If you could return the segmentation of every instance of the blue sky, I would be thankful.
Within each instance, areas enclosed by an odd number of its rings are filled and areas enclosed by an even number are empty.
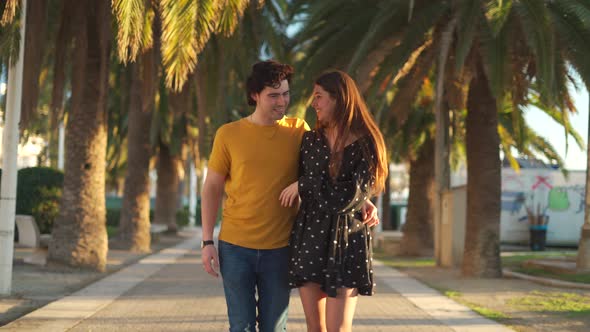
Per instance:
[[[582,151],[570,137],[568,151],[566,156],[565,145],[565,140],[563,128],[540,110],[530,108],[525,115],[527,123],[538,133],[548,139],[559,153],[561,157],[565,159],[566,168],[573,170],[582,170],[586,169],[586,150]],[[573,126],[587,144],[589,101],[588,92],[583,88],[579,91],[572,91],[572,93],[578,113],[571,115],[570,119]]]

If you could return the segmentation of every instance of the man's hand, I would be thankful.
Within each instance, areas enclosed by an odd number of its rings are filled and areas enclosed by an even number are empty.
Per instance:
[[[201,249],[202,259],[202,263],[204,268],[207,273],[215,277],[219,276],[218,272],[219,270],[219,261],[217,251],[214,245],[208,245]]]
[[[281,205],[284,207],[289,207],[293,206],[293,204],[298,202],[299,197],[298,190],[298,181],[296,181],[284,189],[281,193],[279,197],[280,202],[281,200]]]
[[[378,213],[377,209],[373,203],[369,200],[367,200],[361,209],[363,217],[363,224],[365,224],[370,227],[377,226],[380,222],[378,217]]]

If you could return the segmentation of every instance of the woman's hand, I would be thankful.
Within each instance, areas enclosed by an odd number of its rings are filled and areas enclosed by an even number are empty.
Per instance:
[[[293,206],[294,203],[298,203],[299,198],[298,187],[298,181],[296,181],[284,189],[281,193],[279,199],[281,201],[281,205],[284,207],[289,207]]]
[[[373,203],[369,200],[367,200],[361,209],[364,220],[363,219],[363,224],[365,224],[370,227],[377,226],[380,222],[378,217],[378,213],[377,209]]]

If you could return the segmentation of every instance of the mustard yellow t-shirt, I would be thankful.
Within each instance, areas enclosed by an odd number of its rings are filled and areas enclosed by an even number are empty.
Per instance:
[[[222,126],[217,131],[208,165],[209,169],[226,176],[225,191],[227,197],[223,209],[223,214],[219,239],[237,245],[254,249],[273,249],[287,246],[292,225],[297,212],[297,207],[285,208],[280,205],[279,196],[282,190],[298,179],[299,152],[303,133],[310,129],[302,119],[283,117],[277,124],[269,126],[261,126],[252,123],[245,118]]]

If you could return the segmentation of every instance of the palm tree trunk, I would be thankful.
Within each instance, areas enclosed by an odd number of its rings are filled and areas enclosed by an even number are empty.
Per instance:
[[[106,228],[105,187],[105,161],[107,140],[106,121],[110,42],[110,6],[108,2],[87,0],[76,2],[77,15],[74,15],[76,36],[73,65],[72,104],[66,136],[66,158],[64,187],[59,215],[54,226],[48,254],[48,262],[93,269],[99,271],[105,271],[108,246]]]
[[[47,17],[47,1],[31,1],[26,8],[28,21],[27,19],[26,24],[24,61],[27,65],[23,69],[22,109],[20,121],[20,129],[25,128],[35,113],[39,94],[39,77],[43,56],[43,52],[45,41],[45,34],[42,32],[46,25]]]
[[[68,58],[68,42],[70,39],[73,11],[76,7],[75,0],[64,0],[62,4],[60,22],[55,44],[55,52],[53,68],[53,81],[51,97],[50,119],[49,154],[50,166],[58,168],[59,134],[59,124],[63,111],[63,99],[66,76],[66,68],[65,64]]]
[[[157,224],[167,225],[168,232],[177,232],[176,217],[178,196],[179,178],[179,159],[175,156],[171,155],[169,148],[164,144],[160,143],[157,167],[157,184],[154,223]]]
[[[198,156],[194,158],[199,162],[196,167],[200,168],[201,161],[208,157],[203,153],[206,151],[205,147],[206,143],[207,131],[206,119],[207,113],[207,89],[206,70],[202,61],[197,66],[195,73],[195,89],[197,101],[198,134],[197,145]]]
[[[383,193],[382,198],[382,207],[381,205],[382,213],[382,230],[392,230],[393,226],[391,223],[391,206],[390,208],[391,201],[390,196],[391,198],[391,188],[390,184],[391,178],[391,173],[388,171],[387,175]]]
[[[402,255],[413,256],[420,256],[430,254],[433,248],[433,234],[432,227],[434,208],[434,140],[430,138],[424,142],[420,149],[418,157],[410,162],[410,179],[408,205],[406,222],[403,227],[403,236],[400,246]]]
[[[496,101],[491,92],[481,58],[477,55],[476,71],[470,85],[467,103],[466,136],[468,173],[467,188],[467,211],[466,232],[462,271],[464,276],[485,277],[501,277],[500,251],[499,246],[500,216],[501,166],[499,158],[499,144],[498,125]]]
[[[151,242],[149,213],[150,209],[149,186],[149,165],[151,154],[150,131],[145,129],[151,127],[152,112],[154,105],[154,100],[156,84],[156,72],[155,49],[153,48],[142,55],[138,63],[132,64],[132,70],[128,130],[128,165],[125,181],[119,233],[120,245],[126,249],[138,252],[149,252]]]
[[[585,195],[585,205],[584,222],[581,231],[578,250],[576,267],[580,271],[590,271],[590,190],[590,146],[587,142],[587,161]],[[590,130],[588,132],[587,140],[590,144]],[[587,90],[590,96],[590,86],[586,86]],[[588,123],[590,128],[590,113]],[[590,109],[590,98],[589,100],[589,111]]]

